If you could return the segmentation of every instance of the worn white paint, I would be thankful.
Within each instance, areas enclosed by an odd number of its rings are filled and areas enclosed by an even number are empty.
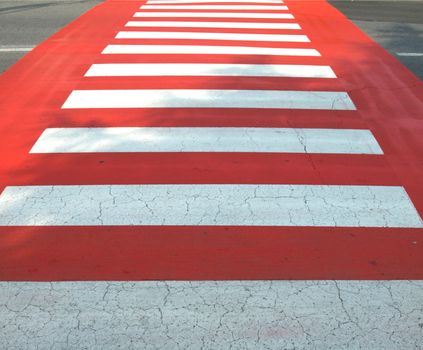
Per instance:
[[[170,185],[125,185],[15,186],[6,187],[0,197],[0,226],[43,226],[154,225],[177,226],[194,225],[204,226],[288,226],[355,227],[382,227],[423,228],[422,221],[404,189],[400,187],[388,186],[290,185]]]
[[[33,50],[35,48],[32,46],[22,46],[4,45],[0,45],[0,52],[29,52]]]
[[[176,27],[199,28],[212,28],[255,29],[283,29],[296,30],[301,29],[300,25],[296,23],[288,23],[256,22],[205,22],[183,21],[129,21],[126,25],[126,27],[171,27],[178,28]]]
[[[260,350],[327,349],[346,350],[366,349],[381,350],[414,350],[421,349],[423,338],[421,326],[423,314],[422,309],[423,281],[201,281],[95,282],[0,283],[0,343],[4,349],[75,349],[112,350],[116,349],[211,350],[219,349]]]
[[[143,10],[158,10],[162,9],[171,10],[229,10],[255,10],[259,11],[264,10],[288,10],[288,6],[274,5],[142,5],[141,8]]]
[[[218,40],[241,41],[257,41],[264,42],[262,41],[283,42],[310,42],[309,38],[305,35],[279,34],[259,34],[237,33],[191,32],[170,32],[134,31],[122,31],[116,34],[116,39],[177,39],[200,40]]]
[[[155,17],[173,17],[171,18],[180,17],[194,17],[217,18],[254,18],[277,19],[292,19],[295,17],[291,14],[287,13],[264,13],[236,12],[164,12],[135,12],[134,17],[142,18]]]
[[[413,53],[407,52],[409,53],[402,53],[401,52],[397,53],[398,56],[411,57],[423,57],[423,53]]]
[[[129,152],[266,152],[309,153],[362,154],[384,154],[370,131],[366,130],[322,129],[265,128],[220,127],[110,127],[108,128],[50,128],[45,130],[33,147],[30,153]]]
[[[316,78],[336,78],[335,74],[329,66],[307,65],[280,65],[240,64],[206,64],[184,63],[166,63],[162,64],[146,63],[113,63],[109,64],[93,64],[84,76],[90,77],[107,76],[234,76],[257,77],[293,77]]]
[[[254,55],[277,56],[321,56],[319,52],[314,49],[292,48],[253,47],[243,46],[216,46],[194,45],[109,45],[103,50],[102,54],[202,54],[206,55],[210,54],[227,55]]]
[[[62,108],[66,109],[85,108],[226,108],[303,109],[350,110],[356,110],[354,105],[347,93],[343,92],[313,91],[242,90],[219,90],[183,89],[131,90],[74,90],[67,99]]]

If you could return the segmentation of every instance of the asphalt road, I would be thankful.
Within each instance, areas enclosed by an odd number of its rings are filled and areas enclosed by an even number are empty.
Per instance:
[[[330,1],[335,6],[378,43],[394,55],[404,64],[419,77],[423,79],[423,1],[338,1]],[[0,0],[0,59],[0,74],[22,57],[29,50],[92,7],[101,2],[101,0]],[[401,57],[398,53],[407,55]]]
[[[423,1],[340,1],[330,1],[330,3],[343,13],[374,40],[396,57],[416,75],[423,79]]]
[[[16,62],[27,53],[27,51],[49,37],[63,27],[97,4],[102,2],[102,0],[0,0],[0,73],[4,71]]]

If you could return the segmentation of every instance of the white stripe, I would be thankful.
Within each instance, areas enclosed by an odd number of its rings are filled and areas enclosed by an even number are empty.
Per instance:
[[[202,22],[180,21],[131,21],[126,24],[126,27],[182,27],[213,28],[235,28],[258,29],[301,29],[300,25],[296,23],[264,23],[242,22]]]
[[[0,45],[0,52],[29,52],[33,50],[35,48],[33,47],[20,47],[16,46]]]
[[[180,4],[201,3],[260,3],[258,4],[264,3],[281,4],[284,2],[281,0],[149,0],[145,3],[148,4]]]
[[[423,53],[397,53],[398,56],[414,57],[419,57],[423,56]]]
[[[281,91],[259,90],[229,90],[171,89],[158,89],[156,90],[74,90],[70,95],[62,108],[68,109],[81,108],[262,108],[267,109],[271,108],[284,109],[316,109],[339,110],[355,110],[354,105],[346,92],[307,91]]]
[[[307,65],[271,65],[249,64],[206,64],[184,63],[177,64],[131,63],[115,64],[93,64],[84,76],[90,77],[99,76],[248,76],[277,77],[294,77],[317,78],[336,78],[335,74],[329,66]]]
[[[189,127],[110,127],[108,128],[53,128],[45,130],[33,147],[30,153],[75,153],[110,152],[237,152],[290,153],[322,153],[345,154],[384,154],[370,131],[366,130],[320,129],[266,128],[221,127],[215,128]]]
[[[320,56],[320,54],[317,50],[313,49],[283,48],[256,47],[234,46],[212,46],[190,45],[109,45],[101,52],[104,54],[201,54],[246,55],[257,55],[280,56]]]
[[[338,186],[316,185],[82,185],[60,186],[12,186],[5,189],[0,197],[0,226],[64,226],[139,225],[260,226],[384,227],[399,227],[422,228],[423,224],[416,210],[402,187],[386,186]]]
[[[140,9],[145,10],[158,10],[162,9],[171,10],[179,10],[177,9],[184,10],[260,10],[288,10],[288,6],[272,5],[274,6],[248,5],[142,5]]]
[[[262,41],[285,42],[310,42],[309,38],[305,35],[268,34],[255,34],[233,33],[229,33],[183,32],[159,32],[137,31],[121,31],[116,35],[116,39],[181,39],[204,40],[220,40],[243,41]]]
[[[27,254],[33,259],[33,279],[52,270],[53,278],[61,278],[57,268],[64,264],[63,278],[82,279],[91,276],[109,278],[115,281],[55,282],[0,282],[1,297],[0,316],[3,325],[0,329],[0,343],[3,349],[81,349],[103,350],[124,349],[251,349],[259,350],[304,349],[326,350],[330,349],[421,350],[422,338],[421,319],[423,281],[413,280],[350,281],[346,280],[198,281],[163,281],[119,282],[115,276],[123,276],[126,280],[139,275],[168,278],[193,275],[200,276],[203,270],[205,276],[231,275],[228,271],[243,271],[232,276],[254,276],[266,266],[275,269],[263,255],[267,243],[257,249],[258,255],[250,245],[243,246],[244,235],[240,233],[240,251],[251,250],[251,257],[244,261],[232,257],[239,266],[226,268],[217,257],[194,255],[194,261],[201,261],[200,266],[193,266],[182,272],[167,273],[167,263],[163,263],[162,256],[149,253],[151,260],[157,259],[157,264],[150,275],[148,266],[141,266],[136,259],[136,250],[145,251],[145,247],[131,247],[131,257],[125,257],[113,242],[127,242],[117,234],[105,239],[98,232],[98,239],[104,243],[90,249],[98,253],[106,240],[109,244],[103,256],[110,255],[110,261],[117,261],[111,272],[95,261],[95,256],[84,256],[82,261],[77,261],[81,254],[63,257],[49,250],[63,242],[60,235],[43,251],[31,249],[30,242],[43,234],[34,233],[33,237],[28,234],[28,241],[20,241],[21,234],[9,243],[16,249],[13,255],[16,259]],[[182,245],[167,248],[179,265],[186,266],[191,258],[184,256],[186,249]],[[302,246],[313,247],[312,237],[308,242],[292,241],[292,247],[276,248],[281,250],[297,249],[300,255]],[[85,237],[91,237],[81,232],[81,241],[77,237],[80,233],[73,229],[75,236],[69,242],[85,242]],[[337,276],[350,276],[348,267],[339,266]],[[287,267],[278,274],[282,278],[296,275]],[[218,236],[222,253],[228,259],[225,243]],[[350,257],[363,265],[363,275],[366,271],[363,257]],[[377,271],[385,271],[382,256]],[[166,244],[166,238],[159,237],[150,239]],[[204,243],[214,235],[205,235]],[[301,255],[299,262],[307,259]],[[313,262],[308,258],[307,265]]]
[[[153,17],[173,17],[171,18],[180,17],[192,17],[221,18],[256,18],[279,19],[294,19],[294,16],[292,14],[282,13],[250,13],[246,12],[242,13],[236,12],[232,13],[232,12],[194,12],[136,12],[133,17],[140,17],[144,18]]]

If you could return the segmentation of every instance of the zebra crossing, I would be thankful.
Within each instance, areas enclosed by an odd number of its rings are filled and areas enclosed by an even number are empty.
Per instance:
[[[37,48],[0,77],[0,286],[0,343],[9,348],[145,348],[149,347],[198,349],[367,348],[373,343],[382,348],[412,349],[422,342],[420,325],[423,271],[422,209],[423,196],[421,83],[324,1],[238,0],[107,0]]]
[[[81,181],[64,174],[55,181],[55,175],[46,176],[39,184],[8,184],[0,196],[0,226],[48,229],[66,227],[77,229],[117,227],[133,227],[141,229],[187,227],[192,234],[204,227],[208,230],[230,227],[241,230],[254,228],[254,239],[271,227],[279,232],[292,227],[311,234],[326,228],[338,230],[398,229],[411,230],[423,228],[420,214],[402,184],[388,176],[379,181],[369,165],[385,163],[385,148],[363,120],[361,105],[356,102],[322,48],[313,41],[319,33],[307,32],[290,7],[282,1],[204,1],[148,0],[145,4],[134,2],[133,11],[98,51],[98,58],[80,71],[77,84],[64,94],[58,109],[71,118],[61,126],[62,119],[43,129],[27,151],[33,159],[58,160],[58,169],[67,169],[60,163],[77,160],[84,174],[94,168],[86,162],[94,155],[118,163],[134,157],[133,168],[147,160],[138,181],[125,182],[127,165],[116,165],[117,176],[112,176],[114,165],[107,165],[111,172],[102,172],[100,180]],[[180,159],[182,166],[169,164],[179,176],[155,174],[150,165],[165,162],[170,159]],[[186,167],[187,161],[196,169],[209,163],[208,175],[193,178]],[[366,164],[366,171],[349,169],[348,164]],[[237,169],[237,163],[248,161],[249,173]],[[91,116],[99,116],[101,122],[86,123]],[[225,163],[230,169],[222,176]],[[249,276],[243,269],[241,276]]]

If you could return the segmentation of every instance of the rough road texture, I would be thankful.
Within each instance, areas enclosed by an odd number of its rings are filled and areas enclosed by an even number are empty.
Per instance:
[[[423,281],[255,281],[205,282],[151,282],[131,283],[108,282],[32,283],[0,283],[0,343],[4,349],[242,349],[423,349]]]

